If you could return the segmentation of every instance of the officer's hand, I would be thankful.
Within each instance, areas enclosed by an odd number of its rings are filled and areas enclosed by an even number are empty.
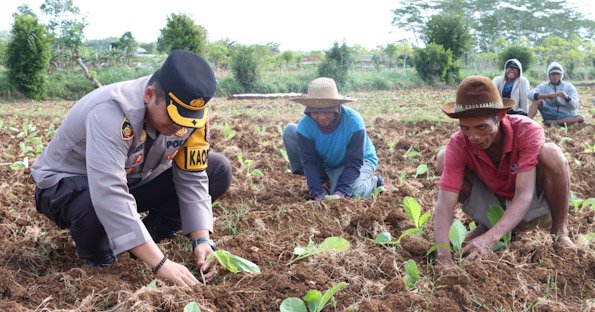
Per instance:
[[[198,280],[196,278],[185,266],[167,259],[164,264],[159,269],[156,274],[159,279],[165,280],[173,283],[177,286],[192,286],[198,284]]]
[[[194,251],[194,256],[198,269],[202,271],[204,278],[204,282],[206,283],[212,280],[216,273],[216,260],[214,259],[206,260],[209,254],[213,252],[212,248],[206,243],[202,243],[197,246]]]

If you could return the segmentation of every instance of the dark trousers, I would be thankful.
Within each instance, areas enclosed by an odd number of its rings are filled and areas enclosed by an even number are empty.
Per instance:
[[[36,209],[62,228],[69,228],[71,236],[75,242],[77,252],[82,259],[92,259],[112,253],[105,230],[96,215],[91,200],[86,176],[74,176],[61,179],[56,185],[46,189],[35,188]],[[179,204],[173,181],[172,169],[170,168],[151,181],[138,187],[133,187],[129,192],[135,197],[138,212],[150,211],[148,215],[143,221],[156,243],[164,238],[173,236],[181,227]],[[209,180],[209,192],[213,202],[228,190],[232,180],[232,169],[229,160],[221,154],[210,152],[208,156],[208,166],[206,170]]]

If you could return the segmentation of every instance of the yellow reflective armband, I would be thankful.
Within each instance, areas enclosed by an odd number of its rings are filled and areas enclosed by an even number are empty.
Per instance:
[[[202,171],[207,168],[209,144],[206,140],[206,127],[202,127],[197,129],[191,134],[182,147],[175,156],[174,159],[179,168],[186,171]]]

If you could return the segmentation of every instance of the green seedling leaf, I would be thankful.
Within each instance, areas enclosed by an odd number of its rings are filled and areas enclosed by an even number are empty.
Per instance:
[[[451,253],[453,253],[453,251],[449,244],[444,243],[440,243],[434,245],[429,248],[426,254],[426,256],[430,255],[431,253],[440,248],[443,248],[447,250]]]
[[[404,281],[408,289],[412,288],[416,285],[420,278],[420,274],[417,266],[414,260],[410,259],[405,263],[404,267],[406,272],[406,274],[403,278]]]
[[[414,149],[413,146],[411,146],[404,155],[405,158],[411,158],[416,157],[422,155]]]
[[[504,209],[501,206],[497,205],[490,205],[488,208],[487,212],[487,216],[490,223],[493,226],[498,222],[504,213]],[[500,242],[494,245],[493,250],[498,250],[506,246],[507,246],[510,241],[511,237],[511,233],[507,233],[502,237],[503,243],[499,244]]]
[[[476,229],[477,227],[476,223],[473,221],[469,223],[469,227],[470,231],[472,231]]]
[[[287,153],[284,148],[279,148],[277,151],[280,156],[286,161],[289,161]]]
[[[399,181],[401,182],[405,180],[407,175],[407,173],[405,172],[401,172],[399,176]]]
[[[157,287],[157,279],[154,279],[145,286],[146,288],[151,290],[152,289],[156,289]]]
[[[327,237],[320,245],[316,245],[310,240],[308,246],[304,248],[299,246],[294,249],[293,256],[291,260],[286,264],[289,265],[297,261],[310,256],[321,254],[333,251],[338,252],[344,251],[350,248],[350,243],[346,239],[339,237]]]
[[[233,273],[241,271],[249,273],[257,274],[261,272],[258,266],[252,262],[238,256],[232,254],[227,251],[219,249],[219,250],[213,252],[206,258],[209,259],[215,258],[224,268]]]
[[[467,233],[466,229],[464,225],[460,220],[456,219],[451,226],[449,230],[449,238],[453,247],[453,251],[455,252],[459,252],[461,251],[463,242]]]
[[[10,167],[11,170],[24,170],[28,168],[29,168],[29,164],[28,157],[26,157],[21,161],[17,161],[11,164]]]
[[[280,312],[308,312],[305,304],[303,300],[299,298],[291,297],[290,298],[286,298],[281,304],[280,308]]]
[[[326,306],[329,300],[333,298],[336,292],[337,292],[347,285],[349,285],[345,282],[340,282],[332,287],[323,294],[317,290],[310,290],[304,298],[304,301],[307,302],[309,311],[312,312],[319,312],[323,310]]]
[[[254,169],[251,174],[256,177],[262,177],[265,175],[258,169]]]
[[[196,302],[192,301],[194,302],[190,302],[185,305],[183,312],[201,312],[201,310],[199,306]]]
[[[420,175],[421,175],[425,174],[428,170],[428,165],[424,163],[425,164],[420,164],[416,169],[415,176],[414,174],[414,178],[416,178]]]
[[[373,242],[376,244],[386,244],[391,242],[392,240],[392,235],[388,232],[380,232],[375,238]]]
[[[419,221],[421,212],[421,208],[417,201],[413,198],[408,196],[406,196],[403,201],[404,209],[406,213],[413,222],[416,228],[419,228]]]
[[[396,242],[400,244],[400,240],[405,237],[411,235],[422,235],[423,233],[422,229],[415,228],[411,228],[406,230],[401,234]]]

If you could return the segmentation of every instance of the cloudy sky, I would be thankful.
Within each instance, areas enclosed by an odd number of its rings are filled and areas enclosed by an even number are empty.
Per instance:
[[[294,1],[270,0],[116,0],[73,0],[86,17],[88,25],[85,29],[85,39],[100,39],[110,37],[120,37],[125,31],[131,31],[136,40],[142,42],[155,42],[159,35],[159,30],[165,26],[167,16],[172,13],[184,13],[190,15],[196,23],[205,27],[208,32],[208,40],[214,41],[226,38],[244,44],[265,44],[269,42],[278,42],[280,50],[308,51],[313,50],[322,50],[330,48],[334,41],[345,42],[349,45],[359,44],[367,48],[373,48],[410,37],[390,24],[393,17],[392,10],[398,6],[398,0],[372,0],[366,1],[336,0],[304,0]],[[43,0],[0,0],[0,31],[9,31],[13,22],[12,15],[21,4],[28,4],[37,14]],[[587,15],[595,20],[595,5],[590,4],[592,0],[570,0],[579,4]]]

